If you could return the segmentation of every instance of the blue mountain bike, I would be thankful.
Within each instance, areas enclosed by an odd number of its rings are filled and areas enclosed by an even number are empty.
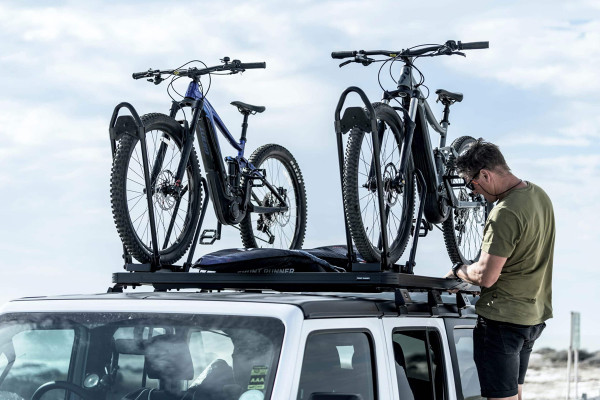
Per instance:
[[[249,115],[264,112],[265,108],[236,101],[231,102],[243,116],[241,138],[236,141],[206,97],[203,87],[200,78],[204,76],[237,74],[246,70],[266,67],[265,63],[245,63],[225,57],[220,65],[202,68],[180,68],[168,70],[150,70],[133,74],[134,79],[146,78],[156,84],[171,79],[167,91],[174,90],[172,82],[184,76],[191,79],[182,101],[173,99],[169,116],[156,113],[143,115],[140,120],[143,129],[140,135],[124,134],[120,136],[115,150],[111,178],[111,200],[114,220],[121,239],[128,253],[141,262],[155,262],[157,252],[162,264],[173,264],[184,255],[192,242],[198,223],[202,223],[202,185],[213,200],[213,206],[218,222],[217,229],[204,230],[199,240],[201,244],[211,244],[220,237],[221,225],[238,225],[244,247],[301,248],[306,230],[306,196],[303,178],[299,166],[291,153],[282,146],[271,144],[261,146],[247,160],[244,156]],[[217,135],[217,128],[237,152],[236,156],[222,157]],[[199,162],[193,144],[196,135],[206,177],[202,178]]]

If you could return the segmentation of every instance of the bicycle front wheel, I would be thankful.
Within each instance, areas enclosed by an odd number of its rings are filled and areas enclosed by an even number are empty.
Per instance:
[[[193,239],[194,231],[200,214],[202,198],[199,163],[194,149],[192,149],[182,181],[177,183],[175,176],[182,156],[183,141],[182,128],[174,119],[162,114],[150,114],[140,117],[146,129],[146,142],[155,224],[161,264],[173,264],[184,255]],[[114,220],[121,239],[127,250],[134,258],[143,263],[149,262],[153,253],[150,223],[143,166],[141,142],[139,138],[128,135],[124,135],[119,142],[113,164],[111,176],[111,201]]]
[[[306,196],[304,182],[299,166],[290,152],[283,147],[275,144],[268,144],[258,148],[249,158],[249,162],[255,167],[264,171],[267,180],[284,200],[288,206],[288,210],[283,212],[264,213],[248,212],[240,224],[241,238],[245,248],[265,248],[298,249],[302,247],[306,229],[307,211]],[[267,186],[252,186],[250,202],[255,206],[266,207],[278,207],[281,203],[274,194]],[[245,181],[241,187],[245,187]],[[247,183],[252,185],[252,181]]]
[[[356,128],[351,131],[347,146],[344,173],[344,191],[343,196],[346,216],[353,240],[361,256],[368,262],[377,262],[381,260],[382,242],[382,231],[380,223],[380,212],[378,200],[372,138],[371,134]],[[399,259],[407,245],[411,230],[414,207],[414,185],[412,156],[409,160],[405,173],[405,183],[401,184],[395,180],[399,173],[402,147],[404,136],[403,122],[392,107],[382,103],[374,103],[380,146],[380,165],[382,176],[385,201],[386,230],[389,246],[389,262],[393,263]]]
[[[442,223],[444,240],[450,258],[453,263],[460,262],[464,264],[470,264],[479,259],[484,229],[487,217],[492,206],[480,195],[475,196],[464,186],[456,186],[452,188],[454,195],[458,201],[467,202],[471,203],[471,207],[463,207],[459,206],[451,210],[452,214]],[[456,139],[451,145],[460,156],[476,139],[468,136],[464,136]],[[452,168],[446,173],[450,176],[457,176],[456,171]],[[473,203],[479,203],[479,206],[473,206]]]

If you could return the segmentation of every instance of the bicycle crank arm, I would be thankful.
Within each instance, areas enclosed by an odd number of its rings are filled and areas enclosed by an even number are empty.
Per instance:
[[[482,206],[482,202],[476,202],[462,201],[458,201],[457,208],[476,208]]]
[[[270,207],[256,206],[250,203],[249,207],[249,211],[252,212],[260,214],[265,214],[281,212],[287,212],[290,208],[286,206],[280,207]]]

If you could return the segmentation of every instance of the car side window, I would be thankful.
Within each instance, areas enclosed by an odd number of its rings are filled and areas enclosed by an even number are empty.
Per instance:
[[[299,400],[309,399],[312,393],[319,392],[333,393],[356,394],[360,395],[363,400],[372,400],[376,399],[374,372],[374,362],[372,341],[366,332],[318,332],[310,335],[307,339],[301,373],[297,398]]]
[[[481,396],[480,386],[477,372],[473,356],[473,328],[454,328],[454,340],[461,383],[463,396],[466,399],[474,400],[483,399]]]
[[[1,391],[6,392],[12,392],[28,400],[39,386],[50,381],[62,381],[67,380],[75,338],[75,331],[71,329],[49,329],[47,330],[29,330],[18,333],[12,338],[11,351],[13,359],[9,360],[5,353],[6,367],[3,372],[4,378]],[[55,390],[47,395],[47,399],[65,399],[65,390]]]
[[[410,399],[440,400],[446,398],[443,358],[439,333],[437,331],[424,329],[414,330],[395,330],[392,337],[396,374],[401,399]]]

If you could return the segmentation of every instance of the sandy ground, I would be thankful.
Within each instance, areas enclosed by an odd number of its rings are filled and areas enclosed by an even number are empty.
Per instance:
[[[544,366],[530,366],[527,373],[524,387],[523,400],[543,400],[566,399],[567,387],[567,370],[566,365],[546,365]],[[578,399],[581,399],[584,393],[587,394],[587,399],[600,399],[600,367],[580,366],[578,374],[579,378],[578,389]],[[570,399],[576,399],[575,394],[574,375],[572,372],[571,395]]]

